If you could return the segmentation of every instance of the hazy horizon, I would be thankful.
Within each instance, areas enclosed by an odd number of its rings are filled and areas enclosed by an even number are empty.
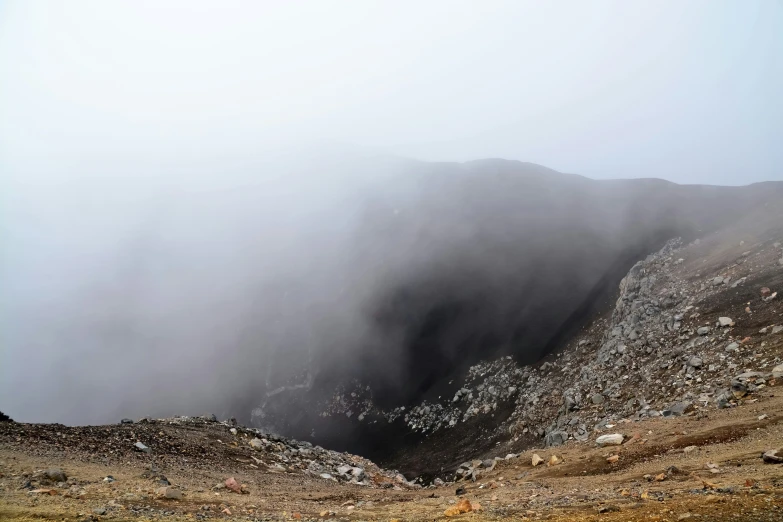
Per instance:
[[[352,3],[202,2],[0,2],[0,11],[0,167],[13,181],[38,186],[79,177],[79,171],[113,166],[101,176],[119,178],[125,157],[142,156],[150,166],[176,161],[252,163],[278,147],[333,146],[431,161],[464,161],[491,157],[525,161],[593,178],[657,177],[680,183],[742,184],[783,178],[783,150],[777,145],[783,133],[783,3],[710,1],[635,3],[611,1],[503,2]]]

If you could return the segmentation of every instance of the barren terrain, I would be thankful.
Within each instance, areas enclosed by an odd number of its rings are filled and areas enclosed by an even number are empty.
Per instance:
[[[155,461],[157,471],[184,494],[180,501],[155,498],[161,478],[150,474],[153,456],[126,448],[135,435],[140,435],[139,425],[121,425],[102,428],[77,428],[3,423],[0,429],[0,517],[4,520],[170,520],[215,519],[264,520],[333,519],[350,520],[423,520],[446,519],[444,512],[465,497],[479,510],[452,517],[456,520],[540,519],[557,520],[783,520],[783,465],[763,463],[762,452],[782,444],[783,395],[773,386],[736,408],[720,410],[704,416],[622,423],[614,429],[632,440],[620,446],[598,447],[593,443],[570,443],[554,449],[531,449],[507,460],[501,460],[478,481],[423,488],[383,487],[383,482],[366,487],[287,472],[271,472],[254,465],[245,436],[234,437],[227,426],[219,423],[190,427],[174,424],[150,424],[159,438],[171,443]],[[70,495],[64,486],[40,493],[25,487],[36,470],[60,468],[82,494]],[[247,495],[216,487],[231,476],[248,487]],[[555,454],[562,462],[552,466],[530,464],[535,453],[547,461]],[[615,454],[620,457],[613,464],[606,460]]]

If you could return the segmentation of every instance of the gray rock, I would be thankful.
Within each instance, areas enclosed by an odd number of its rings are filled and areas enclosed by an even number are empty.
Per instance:
[[[712,282],[711,282],[713,286],[718,286],[723,284],[724,283],[724,279],[722,276],[718,276],[718,277],[713,278]]]
[[[733,288],[739,287],[737,286],[744,284],[746,280],[746,277],[742,277],[734,282],[731,286]]]
[[[772,334],[776,334],[782,332],[783,332],[783,326],[779,325],[773,327],[771,332]]]
[[[734,382],[731,386],[731,392],[735,398],[742,398],[748,394],[748,386],[741,382]]]
[[[697,334],[701,336],[703,336],[707,335],[710,331],[710,327],[706,326],[704,326],[697,329]]]
[[[779,449],[775,450],[770,450],[765,452],[762,457],[764,462],[776,464],[783,463],[783,449]]]
[[[694,368],[701,368],[703,364],[703,362],[702,358],[694,355],[695,356],[691,356],[688,360],[688,365]]]
[[[560,430],[556,430],[547,434],[545,440],[545,445],[548,447],[552,447],[559,446],[565,443],[568,439],[568,433],[564,431]]]
[[[730,352],[738,352],[739,350],[739,344],[735,342],[731,342],[725,349],[725,351]]]
[[[101,516],[106,515],[107,511],[106,508],[102,507],[97,508],[93,509],[93,514]]]
[[[591,396],[591,402],[595,405],[599,405],[604,403],[605,402],[605,398],[602,394],[598,393],[596,393]]]
[[[59,468],[50,468],[38,474],[34,475],[38,478],[43,482],[50,483],[58,483],[67,481],[67,475]]]
[[[765,377],[764,373],[753,371],[744,372],[735,376],[734,381],[745,382],[756,379]]]
[[[679,416],[689,412],[693,410],[693,406],[691,402],[687,401],[681,401],[671,405],[668,410],[671,414],[675,416]]]
[[[720,327],[724,327],[733,326],[734,322],[731,318],[727,317],[719,317],[718,322],[718,323]]]
[[[150,448],[145,445],[141,442],[137,441],[134,445],[137,450],[147,453],[151,452]]]
[[[264,446],[263,441],[256,437],[249,442],[249,445],[255,450],[260,451]]]
[[[131,419],[127,418],[123,418],[120,422],[122,423],[120,424],[134,424],[134,421]]]

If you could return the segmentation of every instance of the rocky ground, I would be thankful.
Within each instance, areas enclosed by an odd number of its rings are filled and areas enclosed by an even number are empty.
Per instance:
[[[555,448],[534,448],[506,457],[466,463],[464,467],[479,470],[475,479],[424,487],[412,486],[357,457],[325,453],[307,456],[325,469],[343,462],[366,471],[369,481],[330,479],[298,468],[294,459],[275,465],[292,445],[281,440],[254,450],[255,434],[233,433],[228,423],[195,423],[159,422],[86,428],[5,423],[0,424],[0,520],[196,520],[219,519],[258,520],[431,520],[436,519],[515,520],[783,520],[783,455],[768,452],[782,443],[783,397],[774,386],[767,386],[736,406],[701,414],[667,418],[623,419],[606,430],[592,433],[586,442],[571,440]],[[147,440],[151,453],[136,448],[137,439]],[[608,434],[609,443],[621,438],[622,445],[596,443]]]
[[[637,421],[649,418],[702,414],[717,409],[735,407],[783,375],[783,293],[783,250],[777,236],[736,235],[749,238],[727,245],[725,238],[718,234],[686,245],[673,239],[660,251],[637,263],[622,281],[613,310],[595,320],[565,346],[536,366],[520,367],[509,357],[474,365],[453,396],[380,413],[390,422],[404,420],[409,431],[430,442],[429,454],[415,456],[422,470],[434,468],[428,457],[443,464],[442,480],[461,478],[458,463],[468,457],[460,441],[472,435],[491,442],[482,448],[482,457],[493,457],[533,445],[558,446],[568,440],[585,441],[594,433],[623,420]],[[345,394],[332,401],[344,410],[361,411],[360,417],[374,414],[371,403]],[[390,461],[409,471],[418,467],[407,455],[398,455]],[[481,426],[480,432],[468,426]]]
[[[0,520],[141,520],[164,519],[323,520],[543,519],[558,520],[783,520],[783,393],[778,391],[783,379],[783,294],[783,252],[778,225],[755,234],[729,229],[684,246],[678,239],[634,266],[620,286],[615,305],[539,365],[523,368],[507,357],[473,366],[451,396],[430,400],[408,409],[379,410],[360,393],[345,391],[325,414],[354,413],[369,422],[404,422],[411,433],[427,442],[426,451],[408,451],[396,458],[408,469],[441,469],[438,475],[417,477],[383,469],[358,456],[336,452],[205,417],[131,421],[109,426],[79,427],[22,424],[0,420]]]

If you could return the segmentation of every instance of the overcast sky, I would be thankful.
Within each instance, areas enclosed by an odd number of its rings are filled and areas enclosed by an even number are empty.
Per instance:
[[[292,143],[327,143],[431,160],[465,160],[488,157],[518,159],[592,177],[661,177],[679,182],[733,184],[783,178],[783,4],[779,1],[542,1],[244,2],[36,1],[0,2],[0,168],[18,183],[36,185],[71,179],[100,164],[100,177],[122,176],[128,157],[154,166],[183,156],[199,161],[250,161],[266,149]]]

